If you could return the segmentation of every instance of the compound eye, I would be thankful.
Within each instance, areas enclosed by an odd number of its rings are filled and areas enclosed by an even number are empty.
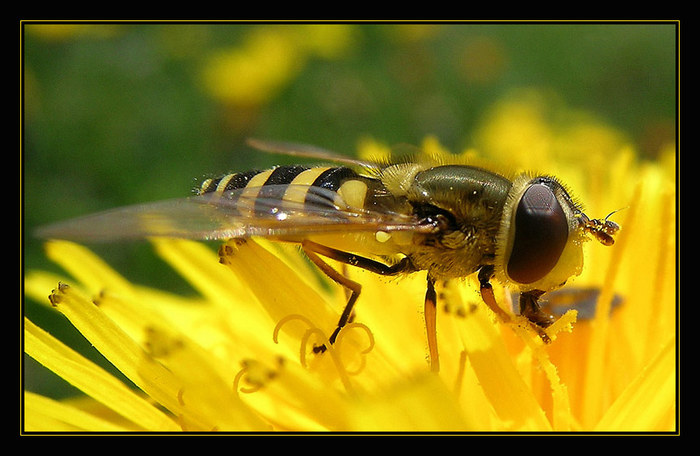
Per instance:
[[[546,276],[556,265],[568,239],[568,224],[566,215],[553,192],[550,188],[542,184],[533,184],[524,193],[517,206],[514,227],[515,231],[512,248],[507,264],[507,273],[509,277],[519,283],[526,284],[532,283]]]

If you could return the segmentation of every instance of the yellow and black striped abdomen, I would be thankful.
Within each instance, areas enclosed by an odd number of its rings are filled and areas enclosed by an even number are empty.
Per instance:
[[[258,191],[256,195],[246,194],[262,200],[271,200],[305,202],[309,201],[309,193],[299,191],[299,189],[321,188],[338,194],[348,206],[355,208],[363,208],[368,201],[367,194],[381,186],[379,181],[359,175],[353,170],[347,167],[312,167],[297,165],[286,165],[262,171],[256,170],[230,174],[207,180],[200,186],[199,195],[217,193],[221,194],[241,189],[248,189],[252,191]],[[293,186],[295,191],[288,191]]]

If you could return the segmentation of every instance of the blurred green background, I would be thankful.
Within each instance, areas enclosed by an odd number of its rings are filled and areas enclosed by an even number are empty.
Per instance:
[[[290,161],[286,158],[253,152],[243,141],[249,136],[311,143],[344,153],[354,153],[360,139],[370,137],[387,144],[418,144],[428,135],[434,135],[452,152],[474,145],[474,131],[494,103],[525,87],[545,91],[566,105],[589,112],[623,133],[644,158],[653,159],[662,144],[674,140],[677,105],[677,25],[672,23],[554,23],[368,24],[124,23],[23,23],[23,129],[22,172],[24,269],[58,270],[44,258],[41,245],[30,233],[40,224],[117,206],[188,195],[203,177]],[[189,293],[188,286],[152,254],[146,243],[94,247],[95,251],[132,281]],[[27,301],[24,314],[69,341],[75,338],[61,317],[45,307]],[[29,389],[44,389],[38,374],[27,376]]]

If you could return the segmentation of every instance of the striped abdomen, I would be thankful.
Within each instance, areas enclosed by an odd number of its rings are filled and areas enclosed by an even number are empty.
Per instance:
[[[322,188],[337,193],[348,206],[355,208],[364,208],[371,205],[376,206],[377,202],[375,196],[381,194],[386,194],[381,183],[377,180],[358,175],[355,171],[347,167],[312,167],[297,165],[286,165],[263,171],[257,170],[230,174],[207,180],[203,183],[199,191],[199,195],[211,193],[223,193],[240,189],[258,189],[257,197],[261,199],[284,200],[297,200],[305,196],[297,190],[292,193],[287,191],[290,184],[296,188]]]

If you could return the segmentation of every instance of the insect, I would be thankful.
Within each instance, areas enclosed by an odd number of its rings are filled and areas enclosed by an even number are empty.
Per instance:
[[[331,345],[353,314],[353,310],[362,286],[339,273],[324,261],[323,257],[387,276],[427,271],[427,284],[424,302],[431,365],[434,371],[439,366],[435,324],[436,281],[462,278],[477,273],[482,299],[498,315],[507,320],[508,316],[497,304],[490,280],[495,279],[519,292],[520,314],[526,317],[546,342],[545,330],[555,319],[541,308],[537,301],[546,292],[562,287],[570,277],[580,274],[583,264],[582,243],[590,237],[609,247],[620,227],[609,219],[590,219],[555,177],[523,174],[510,178],[472,165],[445,163],[428,158],[405,159],[390,163],[379,163],[350,159],[313,146],[249,139],[249,145],[264,151],[324,160],[335,163],[329,166],[281,166],[266,170],[233,173],[204,181],[195,196],[119,208],[47,226],[39,231],[41,237],[91,241],[102,241],[163,236],[196,239],[225,239],[263,236],[273,240],[298,243],[309,259],[331,279],[350,290],[350,297],[328,341]],[[313,348],[318,354],[328,348],[323,345]]]

